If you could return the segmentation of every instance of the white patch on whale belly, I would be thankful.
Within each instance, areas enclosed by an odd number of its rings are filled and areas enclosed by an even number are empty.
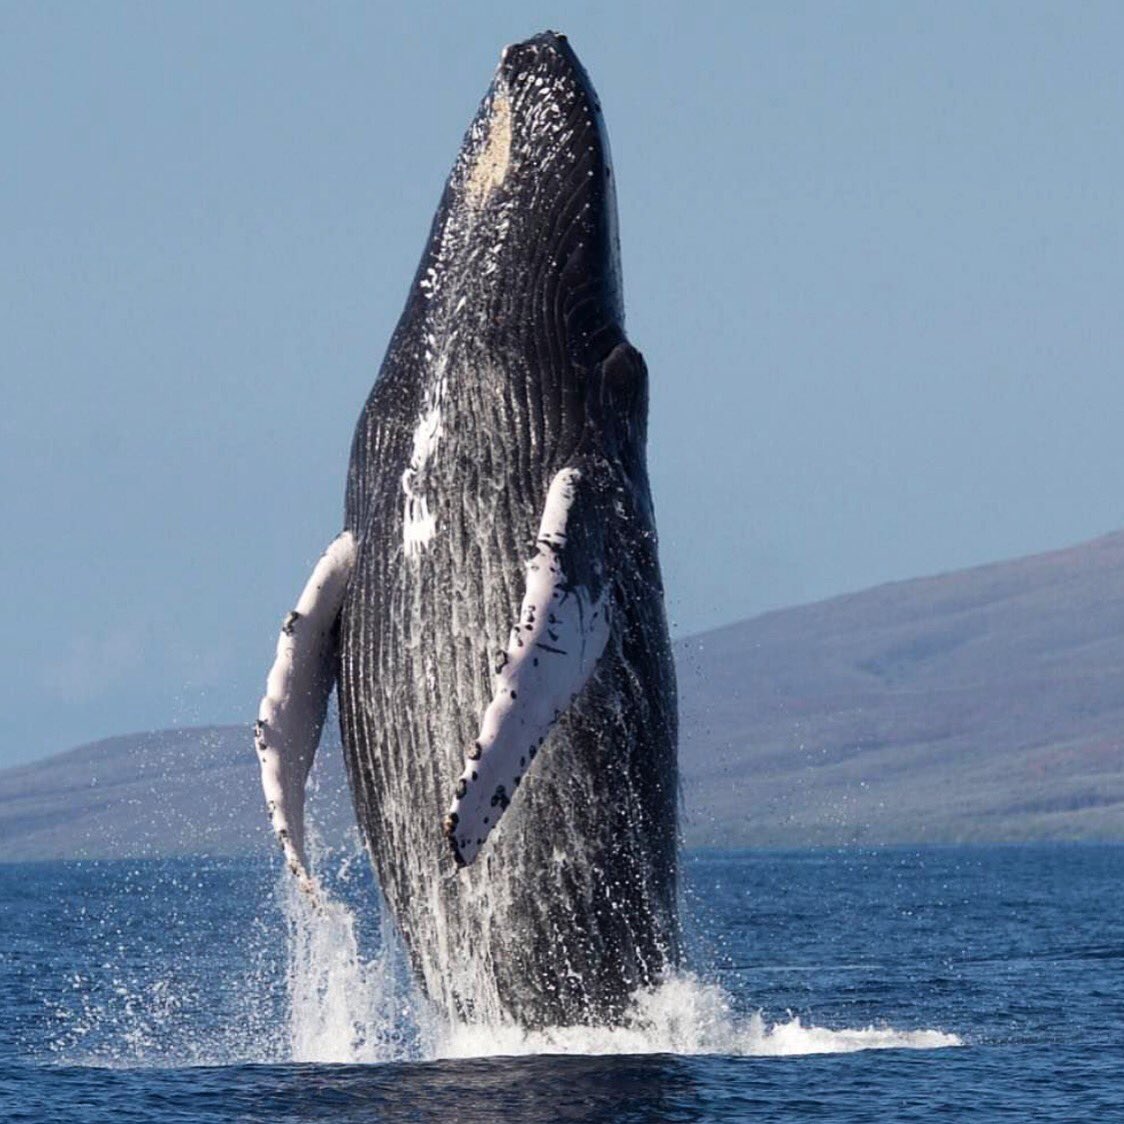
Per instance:
[[[294,610],[286,616],[278,639],[274,663],[270,669],[255,728],[255,742],[260,762],[262,786],[273,826],[290,869],[306,889],[313,887],[304,855],[304,811],[305,785],[320,737],[329,698],[336,676],[335,627],[356,557],[356,539],[346,530],[333,541],[312,571]]]
[[[403,545],[406,555],[411,558],[419,556],[435,535],[436,531],[436,518],[429,511],[427,497],[411,494],[410,485],[407,481],[408,470],[403,479],[403,486],[407,494],[406,508],[403,523]]]
[[[436,519],[429,509],[429,503],[422,484],[422,476],[437,447],[443,433],[441,402],[436,400],[421,416],[414,431],[410,464],[402,476],[402,487],[405,499],[403,521],[403,545],[407,556],[414,557],[430,542],[436,531]]]
[[[469,865],[508,804],[548,733],[584,687],[605,647],[610,633],[609,603],[605,593],[594,599],[589,590],[571,583],[560,560],[567,540],[567,522],[581,474],[577,469],[564,469],[553,478],[544,507],[534,557],[527,565],[524,599],[501,665],[494,678],[494,695],[483,716],[477,741],[469,752],[444,827],[458,864]]]
[[[410,463],[402,475],[401,481],[404,497],[403,520],[403,548],[407,557],[416,558],[433,538],[437,529],[436,515],[430,508],[430,502],[425,490],[425,472],[444,434],[443,409],[447,385],[447,350],[437,362],[432,381],[427,391],[423,409],[413,433]],[[427,347],[425,360],[432,363],[433,354]],[[427,339],[429,346],[435,342],[430,335]],[[450,345],[455,338],[455,334],[449,340]]]

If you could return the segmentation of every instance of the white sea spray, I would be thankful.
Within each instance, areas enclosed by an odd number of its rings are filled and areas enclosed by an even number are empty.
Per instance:
[[[830,1028],[806,1024],[798,1015],[770,1022],[761,1011],[739,1012],[731,996],[718,984],[683,969],[656,987],[639,991],[618,1027],[562,1026],[528,1030],[501,1020],[466,1023],[442,1020],[409,979],[404,953],[388,923],[382,921],[378,951],[368,960],[362,955],[356,929],[361,923],[348,904],[323,892],[318,906],[293,887],[283,887],[289,930],[290,1039],[293,1060],[345,1063],[555,1054],[591,1055],[656,1054],[739,1056],[787,1056],[840,1053],[877,1049],[928,1049],[963,1045],[959,1036],[939,1030],[884,1027]]]

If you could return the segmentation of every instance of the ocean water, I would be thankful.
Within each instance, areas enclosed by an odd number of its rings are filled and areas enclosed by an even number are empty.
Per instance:
[[[352,853],[321,856],[327,894],[313,910],[270,862],[199,860],[0,865],[0,1121],[271,1121],[735,1121],[1124,1120],[1124,846],[908,849],[904,850],[705,853],[686,856],[684,903],[692,955],[683,972],[653,993],[638,996],[630,1025],[610,1031],[560,1027],[528,1037],[512,1028],[464,1029],[445,1026],[413,991],[393,935],[380,926],[376,895],[365,861]]]

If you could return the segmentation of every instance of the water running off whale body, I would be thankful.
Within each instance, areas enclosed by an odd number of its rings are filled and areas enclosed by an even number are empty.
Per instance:
[[[357,816],[387,904],[424,992],[447,1018],[468,1023],[543,1026],[621,1023],[637,989],[657,986],[678,963],[676,701],[646,464],[647,370],[624,334],[615,198],[604,126],[592,85],[564,37],[548,32],[507,49],[453,167],[415,281],[352,442],[343,530],[321,560],[283,626],[255,732],[268,808],[292,872],[314,893],[304,851],[304,788],[333,684],[338,684],[341,730]]]

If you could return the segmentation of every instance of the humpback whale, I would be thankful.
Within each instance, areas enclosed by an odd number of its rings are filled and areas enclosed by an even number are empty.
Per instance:
[[[551,31],[507,48],[449,175],[409,297],[355,431],[347,480],[343,530],[321,559],[282,629],[255,731],[269,813],[291,870],[311,888],[304,850],[304,787],[333,685],[337,685],[342,739],[357,818],[385,899],[424,991],[449,1018],[536,1026],[618,1022],[637,989],[656,984],[678,958],[676,692],[646,461],[648,377],[644,359],[625,336],[613,171],[600,104],[567,38]]]

